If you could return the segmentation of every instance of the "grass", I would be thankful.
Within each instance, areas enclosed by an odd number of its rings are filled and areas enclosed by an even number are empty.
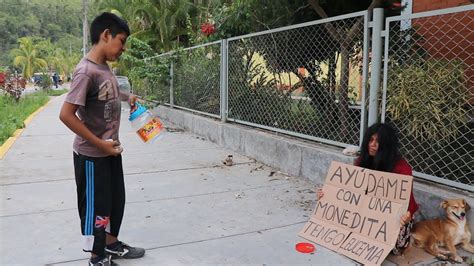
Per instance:
[[[49,90],[48,92],[40,91],[21,98],[19,102],[16,102],[13,98],[8,95],[4,95],[0,94],[0,146],[10,137],[11,137],[16,130],[24,127],[24,121],[28,116],[47,103],[49,99],[49,96],[58,96],[68,91],[66,90]]]
[[[67,89],[63,89],[59,90],[48,90],[48,95],[51,96],[59,96],[67,92],[69,90]]]

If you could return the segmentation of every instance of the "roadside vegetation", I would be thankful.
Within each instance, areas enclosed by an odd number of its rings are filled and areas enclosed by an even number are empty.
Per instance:
[[[41,91],[21,97],[18,103],[14,98],[7,94],[0,94],[0,115],[0,145],[2,145],[17,129],[24,128],[24,120],[30,115],[48,102],[50,96],[57,96],[67,92],[67,88],[62,90],[55,90]]]

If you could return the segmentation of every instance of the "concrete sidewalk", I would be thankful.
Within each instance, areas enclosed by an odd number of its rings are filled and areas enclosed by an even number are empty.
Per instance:
[[[295,251],[295,243],[305,241],[297,236],[314,208],[315,198],[312,185],[296,178],[284,175],[247,157],[237,154],[185,132],[170,132],[160,140],[144,145],[134,133],[128,121],[128,110],[124,109],[122,114],[121,139],[124,150],[123,156],[127,195],[126,209],[120,237],[124,242],[146,248],[146,257],[135,260],[117,260],[120,265],[221,264],[354,265],[353,261],[317,245],[315,254],[303,254]],[[0,163],[0,265],[42,265],[47,264],[70,265],[86,265],[89,254],[82,252],[72,161],[72,149],[73,133],[60,123],[58,116],[64,95],[53,100],[31,122]],[[226,167],[220,162],[229,154],[234,154],[235,166]]]

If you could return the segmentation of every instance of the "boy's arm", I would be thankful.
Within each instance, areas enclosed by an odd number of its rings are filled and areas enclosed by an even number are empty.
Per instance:
[[[79,106],[68,102],[64,102],[59,115],[60,120],[70,129],[76,134],[80,136],[88,141],[97,147],[104,152],[109,155],[115,156],[120,154],[122,152],[114,147],[121,145],[116,141],[106,141],[99,138],[92,133],[82,122],[76,115],[76,112]]]

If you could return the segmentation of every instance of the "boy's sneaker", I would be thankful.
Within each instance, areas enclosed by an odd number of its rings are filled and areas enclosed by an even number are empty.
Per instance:
[[[91,266],[107,266],[118,265],[112,261],[111,262],[111,257],[110,255],[106,255],[106,257],[99,261],[95,263],[92,263],[92,262],[90,259],[88,265]]]
[[[113,260],[114,259],[118,258],[131,259],[143,257],[145,253],[145,249],[137,247],[132,247],[120,241],[119,240],[118,244],[115,249],[110,249],[106,247],[105,249],[106,253],[112,255]]]

